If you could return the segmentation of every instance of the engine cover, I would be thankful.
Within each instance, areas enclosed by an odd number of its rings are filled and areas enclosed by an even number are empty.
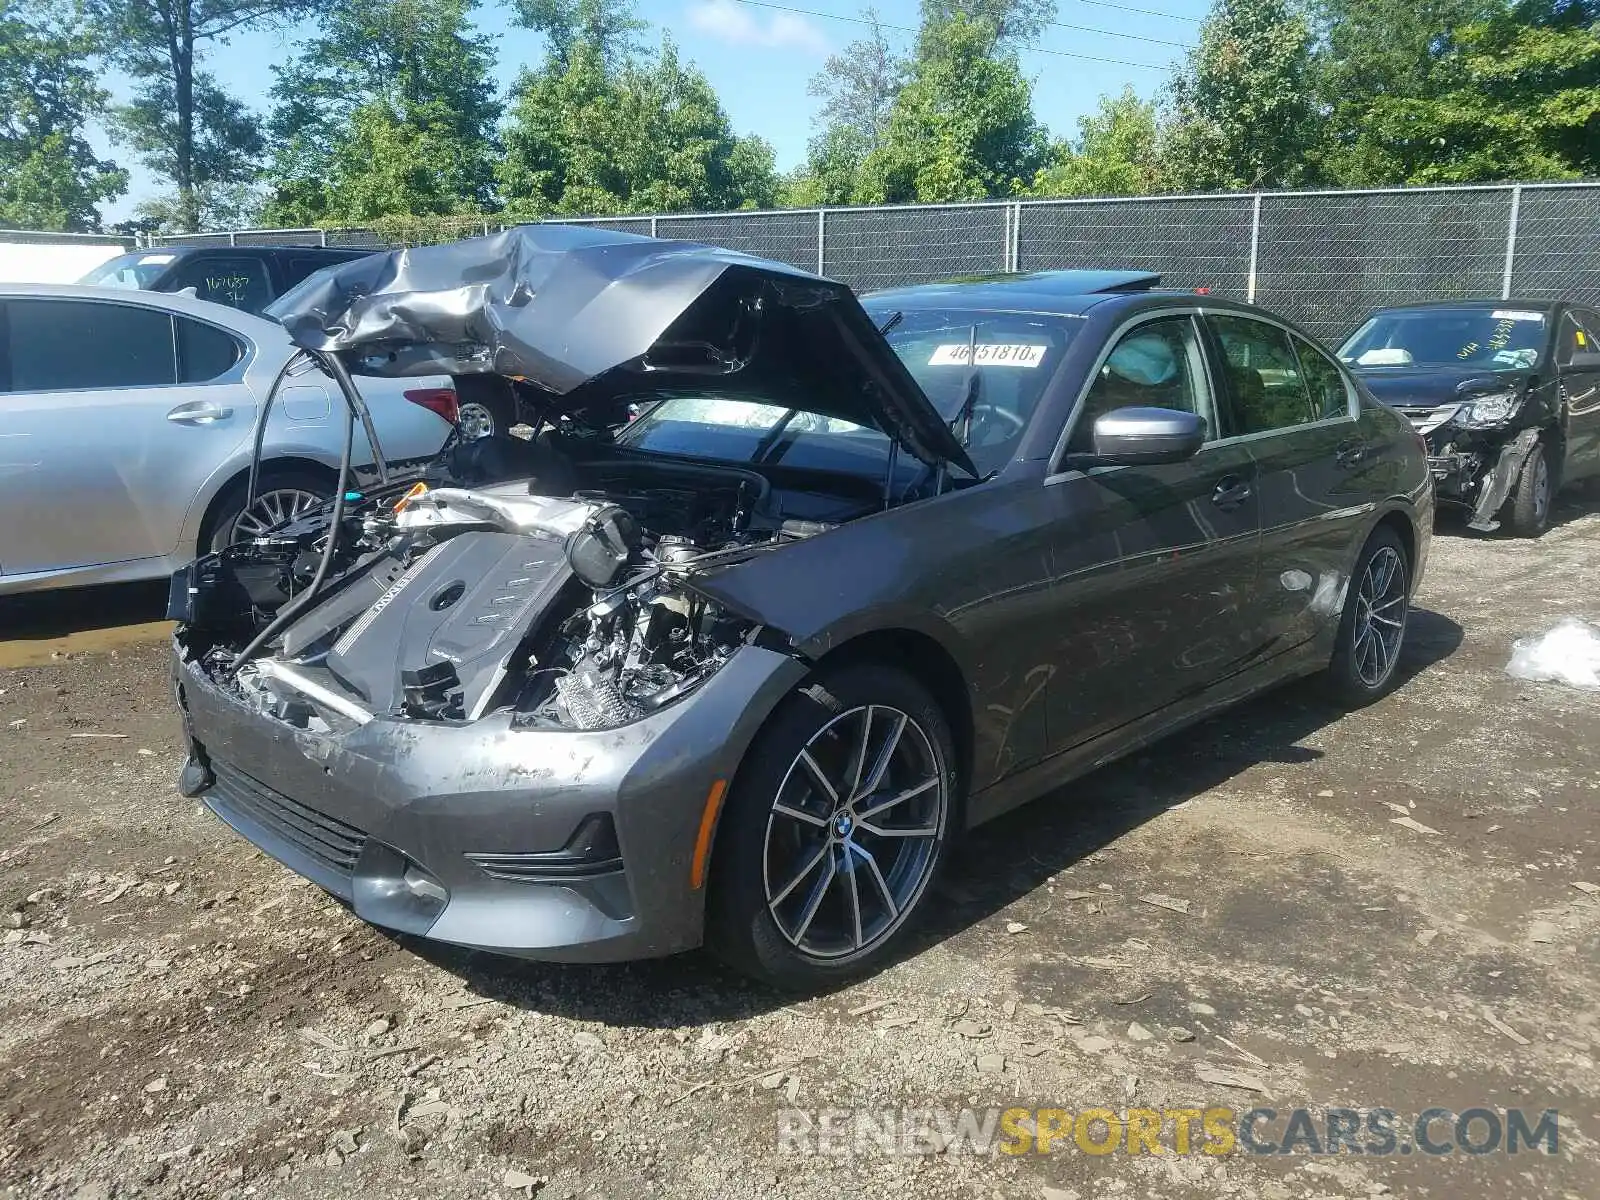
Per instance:
[[[404,697],[404,677],[435,677],[442,662],[452,664],[460,686],[462,716],[474,720],[485,712],[517,646],[573,576],[562,543],[554,539],[472,530],[445,541],[426,553],[343,634],[326,659],[327,668],[341,683],[366,699],[376,711],[399,711]]]

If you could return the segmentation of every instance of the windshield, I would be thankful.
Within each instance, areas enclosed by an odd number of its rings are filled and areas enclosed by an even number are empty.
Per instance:
[[[934,405],[967,447],[981,477],[1007,462],[1033,413],[1064,350],[1081,323],[1080,318],[971,311],[903,310],[885,337]],[[884,478],[890,441],[877,429],[796,409],[763,396],[677,392],[633,399],[652,402],[617,438],[630,448],[743,463],[767,463]],[[898,466],[896,483],[907,483],[923,469],[912,457],[904,454]],[[870,312],[880,326],[897,315],[891,310]]]
[[[148,290],[160,276],[164,274],[176,258],[176,254],[161,252],[134,252],[113,258],[102,264],[79,280],[79,284],[105,286],[135,290]]]
[[[1546,340],[1545,316],[1539,311],[1482,307],[1450,307],[1382,312],[1369,319],[1338,352],[1344,362],[1357,367],[1467,366],[1491,370],[1527,369],[1538,365]]]

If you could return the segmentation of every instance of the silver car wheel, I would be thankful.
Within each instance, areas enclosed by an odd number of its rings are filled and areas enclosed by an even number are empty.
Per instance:
[[[327,502],[326,497],[299,489],[283,488],[268,491],[261,495],[235,519],[232,531],[232,541],[243,541],[260,536],[272,528],[302,514],[319,508]]]
[[[1369,559],[1361,579],[1356,598],[1357,607],[1352,654],[1355,672],[1364,684],[1372,688],[1381,687],[1394,668],[1401,647],[1408,611],[1408,584],[1402,555],[1394,547],[1384,545]]]
[[[765,834],[763,874],[768,909],[780,934],[801,953],[818,959],[835,959],[864,952],[887,939],[911,913],[929,880],[948,821],[949,799],[946,773],[927,733],[907,713],[889,706],[865,705],[836,716],[814,734],[789,767],[773,803]]]
[[[494,435],[496,431],[494,414],[487,407],[479,403],[469,401],[459,405],[457,427],[461,441],[470,441]]]

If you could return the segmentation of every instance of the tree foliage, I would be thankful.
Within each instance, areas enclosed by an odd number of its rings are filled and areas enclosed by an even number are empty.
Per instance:
[[[269,217],[286,223],[365,222],[388,216],[482,212],[494,205],[495,126],[500,110],[490,78],[493,61],[492,40],[471,31],[472,0],[346,0],[325,12],[320,31],[278,75],[271,129],[277,147],[270,173]]]
[[[1157,105],[1140,99],[1129,86],[1118,95],[1101,97],[1097,113],[1080,118],[1077,142],[1063,142],[1054,149],[1055,161],[1037,175],[1030,192],[1039,196],[1111,196],[1151,194],[1163,190]]]
[[[961,17],[989,31],[992,41],[1001,48],[1010,49],[1036,40],[1054,20],[1057,8],[1056,0],[922,0],[921,11],[925,35],[951,19]]]
[[[636,15],[633,0],[512,0],[518,23],[545,35],[553,59],[563,66],[570,64],[574,52],[580,45],[593,48],[609,69],[620,67],[640,51],[639,38],[648,25]]]
[[[1031,88],[1014,55],[996,51],[992,27],[960,13],[924,27],[908,80],[895,99],[881,142],[862,164],[856,197],[863,202],[934,202],[971,200],[1017,193],[1033,180],[1048,158],[1048,140],[1031,107]]]
[[[112,162],[99,159],[85,138],[85,125],[104,111],[108,99],[89,64],[100,48],[78,12],[52,4],[0,0],[0,225],[51,230],[85,231],[99,228],[98,204],[126,191],[127,175]]]
[[[699,69],[683,62],[670,39],[655,54],[630,57],[618,66],[608,65],[602,46],[582,39],[571,48],[565,62],[554,51],[541,67],[519,79],[504,132],[505,154],[497,173],[509,213],[521,218],[547,214],[634,213],[763,206],[775,200],[772,148],[761,139],[737,138],[713,88]]]
[[[225,42],[237,30],[290,21],[311,7],[312,0],[87,0],[109,56],[135,80],[135,99],[117,114],[115,128],[151,170],[176,189],[174,224],[185,231],[200,227],[202,192],[244,182],[252,174],[260,147],[257,124],[244,105],[221,89],[200,67],[203,46]]]
[[[1308,20],[1286,0],[1218,0],[1201,28],[1199,42],[1170,85],[1165,171],[1177,188],[1197,190],[1252,189],[1292,186],[1306,181],[1317,133],[1317,114],[1309,86],[1312,72],[1312,35]]]

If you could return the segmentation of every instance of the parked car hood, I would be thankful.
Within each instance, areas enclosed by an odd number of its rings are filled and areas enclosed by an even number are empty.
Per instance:
[[[281,297],[267,310],[302,348],[341,353],[353,373],[385,376],[493,373],[525,380],[568,402],[563,410],[574,413],[627,387],[729,389],[884,431],[929,465],[947,462],[975,475],[968,455],[847,286],[783,264],[701,244],[659,240],[581,226],[533,225],[446,245],[392,251],[321,270]]]
[[[1471,396],[1522,388],[1535,372],[1528,370],[1485,371],[1480,367],[1462,367],[1430,365],[1410,367],[1351,367],[1352,371],[1376,397],[1390,405],[1404,407],[1436,406],[1465,399]]]

